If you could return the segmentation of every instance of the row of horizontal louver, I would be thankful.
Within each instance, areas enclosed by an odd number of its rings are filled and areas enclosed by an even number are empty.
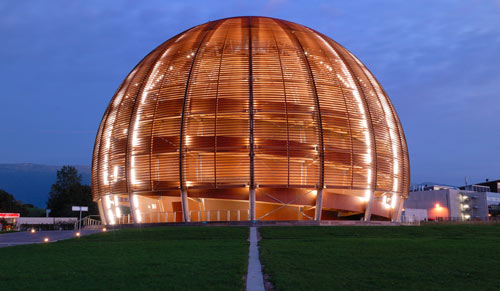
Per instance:
[[[371,168],[376,190],[391,192],[396,177],[398,182],[397,193],[406,193],[409,181],[407,149],[400,123],[387,95],[377,95],[376,86],[353,56],[337,43],[300,25],[274,19],[251,17],[252,49],[252,81],[249,75],[249,17],[225,19],[201,25],[180,34],[161,45],[142,60],[122,84],[107,109],[98,132],[94,151],[92,175],[94,198],[111,193],[124,194],[133,191],[148,193],[180,188],[179,162],[179,147],[182,109],[184,103],[183,150],[183,181],[188,188],[243,187],[249,184],[249,81],[253,82],[255,183],[262,187],[316,187],[319,182],[320,152],[321,137],[324,145],[324,184],[329,187],[365,189]],[[369,146],[375,155],[369,164],[366,156],[369,151],[365,136],[367,130],[373,133],[373,142]],[[354,95],[357,89],[369,114],[361,112]],[[386,98],[393,119],[387,119],[388,113],[380,98]],[[318,124],[316,93],[318,98],[322,124]],[[391,136],[389,127],[391,123],[397,135]],[[394,163],[398,163],[399,173],[395,176]],[[357,86],[353,88],[346,81],[354,82]],[[314,81],[308,72],[309,67]]]

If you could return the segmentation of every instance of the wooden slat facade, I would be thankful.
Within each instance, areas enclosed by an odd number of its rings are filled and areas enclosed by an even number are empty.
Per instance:
[[[108,106],[97,133],[92,165],[93,200],[101,202],[106,195],[124,195],[131,198],[135,194],[151,197],[172,196],[184,189],[198,198],[213,197],[233,199],[243,192],[230,189],[264,189],[268,195],[306,202],[308,206],[315,206],[314,201],[303,196],[311,190],[325,189],[324,209],[341,209],[340,201],[351,200],[332,198],[336,195],[358,196],[362,200],[369,192],[377,202],[384,196],[406,198],[409,190],[409,159],[404,133],[396,112],[386,93],[367,68],[345,48],[324,35],[306,27],[287,21],[263,17],[236,17],[209,22],[190,29],[165,42],[150,53],[136,66],[121,85]],[[268,202],[265,194],[258,192],[257,201]],[[348,211],[365,206],[353,205]]]

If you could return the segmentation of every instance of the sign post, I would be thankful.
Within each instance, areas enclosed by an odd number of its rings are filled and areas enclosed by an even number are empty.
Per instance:
[[[80,233],[81,225],[82,213],[83,211],[88,212],[88,207],[86,206],[72,206],[72,211],[79,211],[79,221],[78,230]]]

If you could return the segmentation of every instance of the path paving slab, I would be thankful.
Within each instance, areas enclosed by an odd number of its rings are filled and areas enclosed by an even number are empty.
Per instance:
[[[250,235],[249,242],[250,240],[249,257],[249,261],[247,277],[246,288],[247,291],[265,291],[261,263],[260,263],[258,246],[257,229],[256,227],[250,227]]]

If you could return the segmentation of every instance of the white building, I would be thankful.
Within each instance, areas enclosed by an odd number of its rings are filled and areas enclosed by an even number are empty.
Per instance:
[[[403,214],[402,212],[403,219],[409,219],[409,217],[420,216],[420,220],[451,220],[456,221],[479,220],[488,220],[488,192],[481,192],[464,190],[443,186],[431,186],[423,188],[425,190],[410,192],[409,197],[404,203]],[[494,195],[490,195],[491,198],[498,199]]]

